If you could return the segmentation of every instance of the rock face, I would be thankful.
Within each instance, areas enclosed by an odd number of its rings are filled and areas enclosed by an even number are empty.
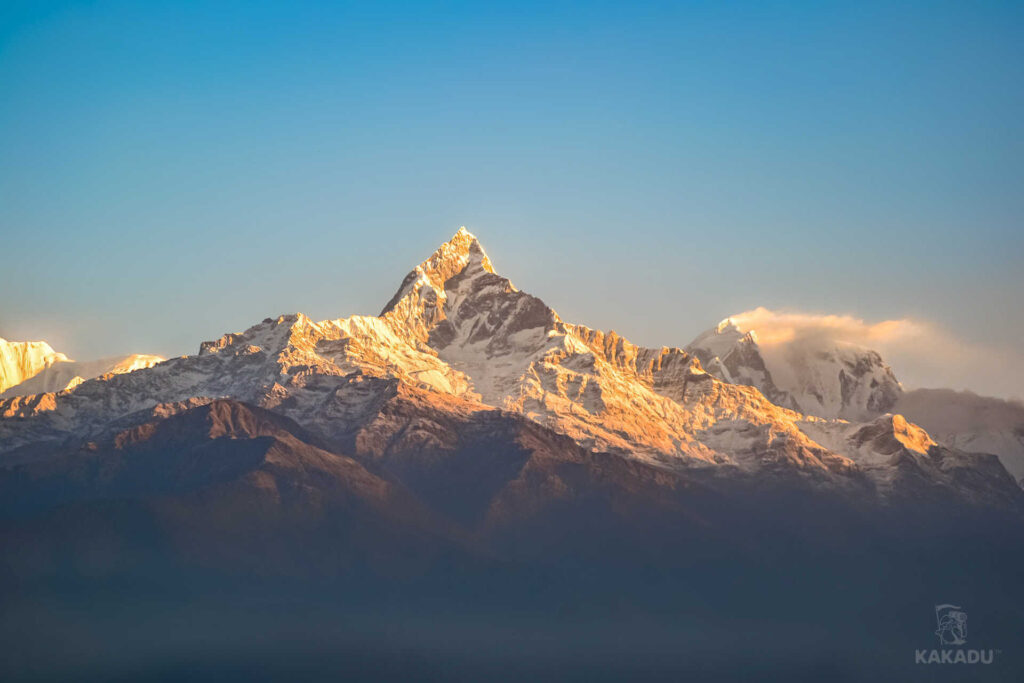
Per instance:
[[[855,420],[868,419],[891,410],[901,395],[902,389],[893,372],[877,352],[851,343],[820,338],[803,339],[762,347],[757,344],[757,330],[741,330],[733,319],[727,318],[716,327],[700,335],[685,348],[698,357],[710,372],[723,381],[754,386],[776,403],[808,415]]]
[[[226,397],[289,417],[327,443],[370,457],[404,458],[422,448],[437,448],[460,441],[458,429],[424,429],[414,420],[397,431],[387,420],[405,418],[386,409],[399,395],[431,406],[431,411],[463,417],[495,411],[517,414],[570,440],[586,452],[601,452],[675,473],[698,472],[703,479],[758,476],[760,482],[808,480],[821,489],[862,498],[900,494],[905,468],[953,496],[960,495],[950,478],[924,460],[882,461],[846,436],[847,424],[802,414],[784,405],[799,406],[812,395],[819,413],[869,412],[891,404],[889,392],[899,386],[877,355],[850,348],[814,355],[802,385],[779,381],[760,359],[755,337],[724,324],[693,349],[639,347],[614,334],[563,321],[551,308],[498,274],[477,239],[464,228],[408,274],[380,315],[315,322],[301,314],[285,315],[202,344],[197,355],[177,358],[129,373],[108,375],[83,382],[72,391],[0,401],[0,436],[0,462],[30,462],[46,450],[40,445],[93,439],[130,414],[200,397]],[[899,421],[873,423],[898,441]],[[731,381],[723,381],[705,370],[699,358]],[[999,502],[1015,499],[1010,491]]]
[[[42,341],[32,342],[11,342],[0,338],[0,392],[4,392],[45,370],[55,363],[68,360],[64,354],[55,352],[47,343]]]
[[[0,399],[46,393],[54,393],[72,389],[85,380],[109,374],[119,374],[150,367],[164,360],[161,356],[137,354],[82,362],[69,360],[62,354],[55,354],[59,359],[17,384],[0,393]]]

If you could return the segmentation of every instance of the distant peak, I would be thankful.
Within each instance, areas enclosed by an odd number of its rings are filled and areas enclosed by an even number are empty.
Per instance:
[[[42,340],[34,341],[11,341],[0,337],[0,344],[6,345],[12,347],[16,347],[28,349],[40,349],[52,354],[56,353],[49,344],[48,342]],[[64,354],[56,354],[62,356]]]

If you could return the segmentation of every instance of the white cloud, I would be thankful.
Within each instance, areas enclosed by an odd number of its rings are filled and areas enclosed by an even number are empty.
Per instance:
[[[755,330],[759,344],[766,347],[805,340],[826,339],[853,343],[877,350],[892,367],[898,377],[907,388],[940,387],[971,390],[980,394],[1004,397],[1019,397],[1024,395],[1024,349],[965,341],[932,323],[918,319],[906,318],[869,322],[852,315],[831,315],[792,311],[775,311],[761,307],[729,317],[743,331]]]

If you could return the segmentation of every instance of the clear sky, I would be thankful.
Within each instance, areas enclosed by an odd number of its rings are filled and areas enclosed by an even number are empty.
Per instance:
[[[960,385],[998,395],[1022,395],[1024,326],[1024,4],[1015,2],[487,3],[48,2],[5,0],[0,12],[0,337],[43,339],[78,359],[131,352],[194,353],[199,343],[282,312],[302,311],[317,319],[378,312],[409,269],[464,224],[480,237],[500,272],[547,301],[567,319],[616,330],[641,344],[682,345],[726,315],[757,308],[849,315],[869,325],[891,319],[920,321],[955,346],[1001,354],[1006,367],[976,372],[969,357],[958,375],[916,376],[915,383]]]

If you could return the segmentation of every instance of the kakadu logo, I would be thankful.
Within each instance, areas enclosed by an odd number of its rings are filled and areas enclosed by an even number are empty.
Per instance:
[[[923,650],[915,650],[915,664],[991,664],[994,660],[995,650],[965,649],[960,647],[967,643],[967,614],[960,606],[949,604],[935,605],[935,615],[937,627],[934,633],[943,649]],[[956,650],[945,646],[957,646]]]
[[[949,604],[935,605],[936,618],[938,627],[935,633],[942,645],[964,645],[966,641],[967,614],[962,611],[960,607]]]

